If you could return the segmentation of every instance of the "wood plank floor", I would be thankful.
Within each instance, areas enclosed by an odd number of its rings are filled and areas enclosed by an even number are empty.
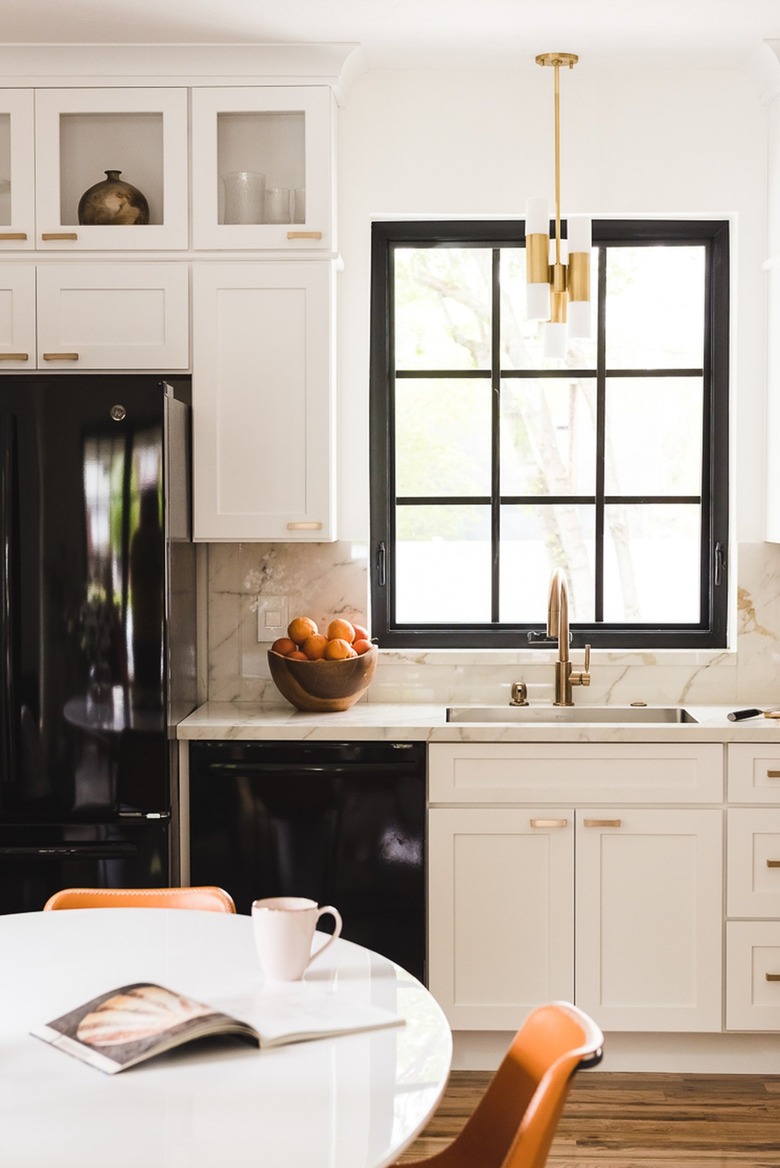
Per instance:
[[[580,1073],[575,1079],[548,1162],[550,1168],[716,1168],[739,1165],[743,1168],[780,1168],[780,1076],[739,1076],[609,1073],[594,1071]],[[474,1107],[490,1078],[489,1073],[454,1071],[439,1109],[422,1135],[399,1162],[403,1163],[433,1154],[451,1140]]]

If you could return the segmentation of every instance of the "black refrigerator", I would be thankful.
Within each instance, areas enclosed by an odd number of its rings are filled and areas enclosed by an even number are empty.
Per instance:
[[[175,724],[197,705],[195,550],[190,538],[190,380],[160,375],[0,375],[0,912],[39,911],[53,890],[73,886],[108,887],[163,886],[177,881]]]

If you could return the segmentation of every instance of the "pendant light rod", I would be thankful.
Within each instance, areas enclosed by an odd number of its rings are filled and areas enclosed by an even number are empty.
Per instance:
[[[541,66],[554,68],[554,142],[555,204],[555,262],[558,266],[561,262],[561,211],[560,188],[560,69],[562,65],[572,69],[579,59],[577,54],[558,52],[540,54],[535,57],[536,63]]]

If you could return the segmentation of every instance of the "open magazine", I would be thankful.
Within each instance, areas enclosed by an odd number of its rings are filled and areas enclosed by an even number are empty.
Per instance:
[[[268,1014],[260,1029],[188,997],[155,984],[135,983],[105,993],[43,1026],[33,1029],[31,1034],[109,1074],[115,1073],[193,1040],[212,1035],[234,1035],[261,1047],[265,1047],[403,1024],[401,1018],[379,1007],[351,1000],[347,1002],[335,995],[270,999]]]

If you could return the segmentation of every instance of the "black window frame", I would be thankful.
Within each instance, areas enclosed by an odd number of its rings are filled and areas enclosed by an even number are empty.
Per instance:
[[[616,650],[721,649],[727,647],[729,496],[729,431],[730,225],[727,219],[681,220],[593,220],[593,246],[604,245],[599,254],[604,265],[607,247],[705,244],[705,320],[703,366],[703,412],[701,504],[701,621],[695,624],[625,624],[608,626],[597,621],[572,624],[572,645]],[[522,220],[377,221],[372,224],[371,274],[370,443],[370,537],[369,568],[373,635],[384,648],[543,648],[545,596],[540,598],[540,622],[533,624],[493,623],[457,625],[401,624],[395,620],[394,475],[393,393],[395,380],[392,299],[394,249],[401,247],[524,247],[524,224]],[[598,332],[596,381],[598,394],[603,398],[607,378],[604,337],[604,280],[600,280],[596,315]],[[562,372],[547,368],[521,372],[523,376],[561,377]],[[656,370],[609,370],[609,376],[655,374]],[[653,503],[653,496],[630,496],[632,502]],[[500,383],[501,369],[492,369],[493,383]],[[680,371],[663,369],[658,374],[671,377]],[[663,495],[663,502],[684,501]],[[562,374],[569,377],[578,370],[567,369]],[[494,492],[493,507],[501,505]]]

